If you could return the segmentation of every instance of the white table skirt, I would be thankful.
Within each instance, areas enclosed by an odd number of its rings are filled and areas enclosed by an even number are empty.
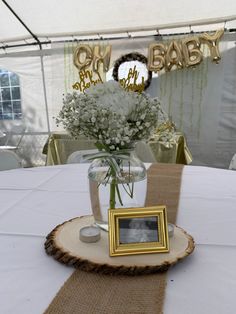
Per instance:
[[[44,250],[45,237],[56,225],[74,217],[91,213],[88,189],[87,174],[87,164],[78,165],[73,164],[69,165],[12,170],[0,172],[0,247],[1,251],[0,266],[0,314],[42,314],[64,282],[72,273],[74,269],[60,264],[51,257],[47,256]],[[177,225],[181,226],[193,236],[196,242],[196,248],[193,254],[169,270],[164,311],[165,314],[192,314],[209,313],[230,314],[235,313],[236,303],[236,198],[236,172],[232,171],[203,167],[185,166],[183,172]]]

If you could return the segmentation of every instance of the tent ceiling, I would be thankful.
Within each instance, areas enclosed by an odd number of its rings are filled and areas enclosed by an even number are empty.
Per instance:
[[[221,26],[223,26],[224,17],[236,15],[236,0],[208,0],[210,1],[200,0],[191,1],[187,0],[171,0],[163,2],[162,0],[134,0],[130,1],[120,0],[102,0],[98,1],[92,0],[81,1],[67,0],[42,0],[38,1],[32,0],[5,0],[14,11],[32,32],[41,40],[46,38],[71,36],[72,35],[97,33],[115,32],[120,29],[129,31],[135,28],[140,29],[156,26],[160,27],[166,27],[173,24],[184,23],[194,25],[194,22],[202,20],[215,19],[222,17]],[[32,38],[28,31],[24,28],[12,13],[6,6],[2,0],[0,3],[0,42],[7,43]],[[229,24],[234,28],[236,27],[236,22],[235,20]]]

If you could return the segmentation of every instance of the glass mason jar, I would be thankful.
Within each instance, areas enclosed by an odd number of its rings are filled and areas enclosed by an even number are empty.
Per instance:
[[[88,170],[88,176],[90,183],[90,197],[92,210],[95,221],[95,223],[103,229],[108,231],[108,208],[115,208],[143,207],[145,203],[147,185],[146,174],[146,169],[143,163],[136,155],[134,149],[124,156],[121,152],[112,154],[110,158],[105,157],[94,159],[91,164]]]

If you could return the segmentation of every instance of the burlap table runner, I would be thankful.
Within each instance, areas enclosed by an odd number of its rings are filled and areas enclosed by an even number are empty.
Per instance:
[[[166,273],[160,273],[152,275],[134,276],[112,276],[93,273],[87,273],[80,270],[75,270],[59,291],[47,309],[44,314],[104,314],[158,314],[163,313],[163,309],[166,283]],[[154,164],[148,169],[147,180],[147,194],[145,206],[161,205],[165,204],[167,206],[168,218],[168,222],[175,223],[177,213],[183,165],[167,164]]]

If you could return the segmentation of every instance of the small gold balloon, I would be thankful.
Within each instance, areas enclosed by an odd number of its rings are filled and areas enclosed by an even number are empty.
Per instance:
[[[181,49],[179,45],[176,41],[171,41],[166,52],[166,58],[165,56],[166,62],[166,71],[170,71],[171,69],[174,65],[178,68],[182,68],[183,67],[182,54]]]
[[[165,55],[166,49],[164,44],[159,43],[149,44],[148,55],[148,69],[151,71],[157,72],[162,70],[165,66]]]
[[[220,29],[213,34],[209,34],[205,33],[199,36],[201,42],[207,44],[210,50],[211,57],[213,62],[218,63],[220,63],[219,62],[221,58],[219,50],[219,42],[224,33],[224,29]]]
[[[198,37],[189,37],[187,38],[182,40],[182,44],[183,60],[186,67],[194,67],[202,62],[203,56],[201,51],[200,50],[201,45],[200,41]]]
[[[75,50],[73,56],[73,62],[74,64],[79,70],[84,69],[90,66],[91,63],[93,58],[93,54],[92,50],[89,45],[84,45],[80,44]],[[82,55],[84,55],[85,56],[84,61],[81,61]]]
[[[100,45],[96,45],[95,47],[94,45],[93,56],[93,68],[94,72],[98,72],[99,70],[99,64],[102,63],[103,63],[103,71],[106,72],[109,70],[110,61],[111,53],[112,48],[111,45],[106,45],[102,52],[101,51],[101,47]]]

